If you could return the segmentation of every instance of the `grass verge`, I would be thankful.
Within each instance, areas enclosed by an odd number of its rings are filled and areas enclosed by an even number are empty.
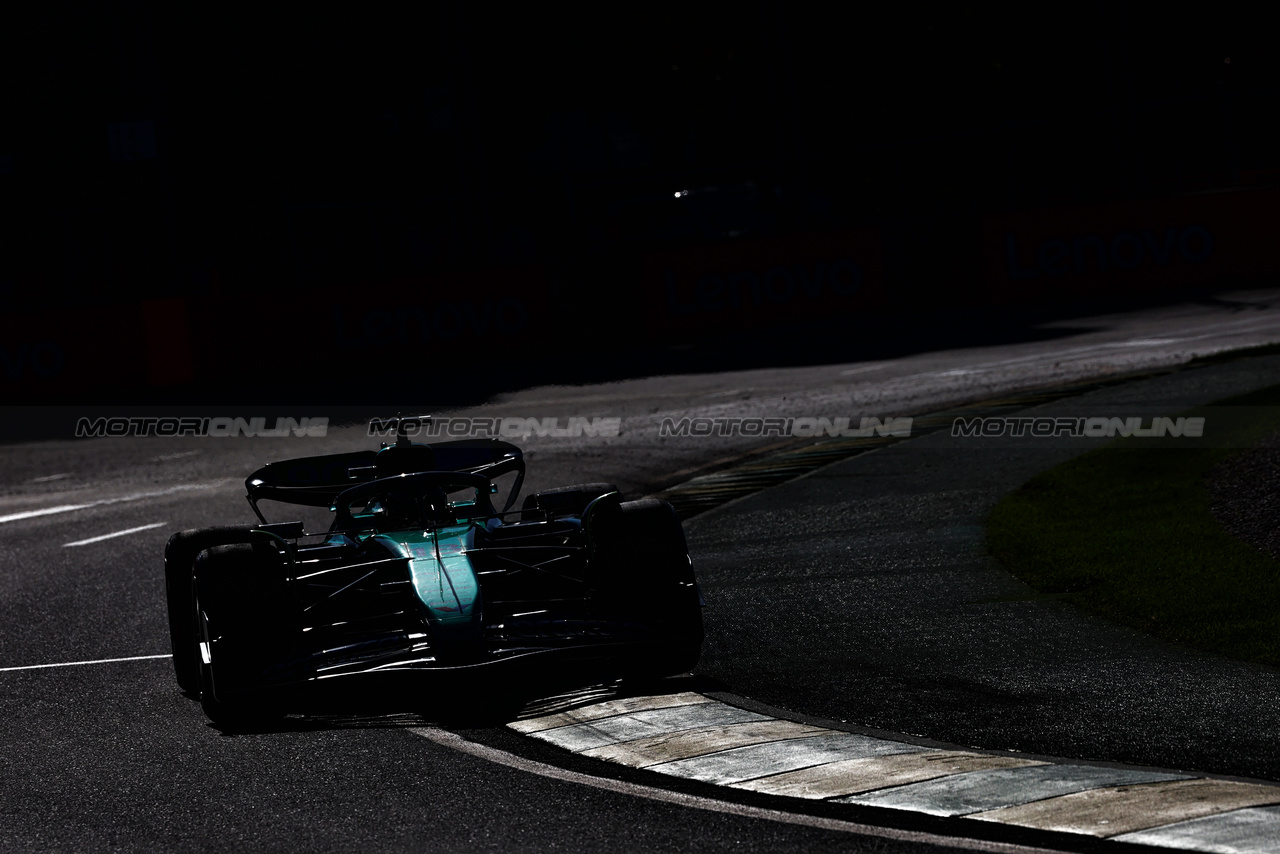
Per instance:
[[[1280,427],[1280,385],[1220,402],[1187,415],[1206,415],[1206,433],[1220,423],[1224,432],[1214,432],[1214,448],[1172,447],[1158,439],[1121,439],[1041,474],[1004,498],[994,509],[988,521],[987,540],[990,551],[1010,572],[1037,590],[1159,638],[1241,660],[1280,666],[1280,561],[1226,533],[1210,512],[1206,475],[1217,464]]]

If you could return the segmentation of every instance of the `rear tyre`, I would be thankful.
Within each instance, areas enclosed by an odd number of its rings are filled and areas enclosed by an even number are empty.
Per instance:
[[[219,725],[240,726],[260,723],[279,715],[279,709],[263,700],[264,670],[285,650],[292,620],[287,582],[277,562],[247,543],[212,547],[199,555],[195,567],[194,621],[203,650],[198,661],[200,701],[206,716]]]
[[[250,528],[240,526],[218,526],[183,531],[172,535],[166,546],[164,564],[166,596],[174,671],[179,687],[190,695],[198,695],[200,688],[198,630],[194,618],[194,564],[199,553],[208,548],[229,543],[248,541]]]
[[[551,489],[527,496],[522,506],[521,521],[547,519],[557,515],[581,515],[589,503],[599,496],[618,491],[615,485],[608,483],[587,483]]]
[[[704,634],[700,597],[681,524],[671,504],[654,498],[594,507],[588,524],[589,560],[589,580],[594,596],[605,610],[649,629],[653,642],[646,653],[629,664],[629,676],[645,679],[672,676],[693,670],[700,658]]]

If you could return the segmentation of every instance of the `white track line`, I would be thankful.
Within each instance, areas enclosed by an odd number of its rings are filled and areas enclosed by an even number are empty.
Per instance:
[[[192,450],[190,451],[179,452],[161,455],[151,458],[151,461],[169,461],[188,457],[200,454],[201,450]]]
[[[41,516],[68,512],[87,508],[93,506],[92,504],[78,504],[74,505],[61,505],[0,516],[0,523],[22,520]]]
[[[1029,846],[881,827],[842,820],[762,808],[670,791],[618,780],[596,777],[528,759],[491,747],[473,742],[446,730],[413,726],[409,731],[436,743],[485,760],[549,778],[586,785],[631,796],[716,812],[834,831],[902,841],[1003,854],[1035,854],[1051,850]]]
[[[0,516],[0,523],[13,522],[48,515],[69,512],[94,507],[163,496],[185,491],[216,488],[226,481],[216,481],[202,484],[186,484],[155,491],[137,493],[80,504],[54,506]]]
[[[161,655],[152,655],[69,662],[0,668],[0,672],[22,671],[27,670],[77,666],[144,660],[163,659],[172,658],[171,653]]]
[[[168,522],[156,522],[90,538],[66,543],[62,547],[77,547],[156,528],[164,526]]]

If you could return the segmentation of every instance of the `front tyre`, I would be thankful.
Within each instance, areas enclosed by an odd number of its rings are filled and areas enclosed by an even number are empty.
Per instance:
[[[670,503],[655,498],[594,507],[587,523],[590,554],[588,568],[593,595],[603,608],[624,620],[647,627],[651,639],[644,654],[631,664],[632,675],[644,678],[662,678],[692,671],[700,659],[704,635],[701,600],[680,521]]]
[[[171,536],[165,548],[164,570],[167,608],[175,677],[181,690],[194,696],[200,692],[200,665],[198,628],[193,618],[194,600],[194,564],[200,552],[211,547],[248,540],[250,528],[241,526],[218,526],[180,531]]]
[[[262,699],[263,689],[269,687],[263,671],[279,656],[287,641],[290,618],[287,582],[276,561],[256,551],[251,544],[236,544],[213,547],[201,553],[195,564],[194,622],[199,636],[198,659],[200,701],[206,717],[222,726],[244,726],[263,722],[279,715],[279,711]]]

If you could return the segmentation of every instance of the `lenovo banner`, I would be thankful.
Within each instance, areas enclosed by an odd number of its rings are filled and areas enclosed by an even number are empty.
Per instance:
[[[1280,272],[1280,256],[1267,232],[1280,198],[1280,191],[1264,191],[1202,194],[1165,199],[1006,214],[987,218],[983,224],[987,273],[991,296],[998,301],[1099,295],[1152,294],[1166,288],[1205,287],[1249,282]]]

